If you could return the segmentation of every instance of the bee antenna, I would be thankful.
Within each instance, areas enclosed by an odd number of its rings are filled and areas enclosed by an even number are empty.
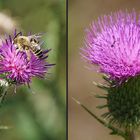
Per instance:
[[[13,39],[15,39],[17,36],[22,35],[22,32],[20,32],[16,34]]]

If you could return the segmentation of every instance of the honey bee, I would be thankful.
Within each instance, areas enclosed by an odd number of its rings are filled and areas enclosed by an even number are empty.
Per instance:
[[[17,50],[22,52],[22,51],[26,52],[27,56],[27,59],[30,60],[31,56],[31,55],[30,51],[34,53],[36,57],[37,56],[38,58],[42,58],[43,57],[43,53],[40,47],[40,43],[38,39],[38,38],[42,37],[38,35],[25,36],[21,35],[20,31],[14,38],[13,40],[13,44],[14,44]]]

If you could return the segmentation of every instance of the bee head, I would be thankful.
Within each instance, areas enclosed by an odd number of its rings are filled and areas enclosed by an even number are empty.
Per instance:
[[[31,43],[35,43],[38,44],[40,42],[35,38],[31,38],[30,41]]]

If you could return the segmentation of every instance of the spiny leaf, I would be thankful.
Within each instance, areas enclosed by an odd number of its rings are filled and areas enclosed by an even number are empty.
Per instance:
[[[109,86],[101,84],[102,83],[97,83],[94,81],[93,80],[93,84],[98,87],[102,89],[107,90],[109,89]]]
[[[86,111],[99,122],[103,125],[111,130],[112,130],[113,133],[117,135],[121,136],[125,138],[127,137],[125,132],[122,131],[117,128],[116,128],[110,124],[108,123],[107,123],[98,117],[93,113],[85,106],[80,102],[74,98],[71,98],[78,104]]]
[[[96,99],[97,98],[107,99],[107,96],[95,95]]]
[[[106,118],[112,115],[108,112],[107,112],[103,114],[102,113],[101,117]]]
[[[107,103],[106,105],[100,105],[95,108],[101,109],[107,107],[108,107]]]
[[[109,83],[112,84],[112,82],[109,78],[108,76],[104,75],[103,74],[103,79]]]

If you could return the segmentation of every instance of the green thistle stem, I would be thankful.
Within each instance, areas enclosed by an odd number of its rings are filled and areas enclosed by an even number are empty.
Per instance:
[[[0,101],[0,105],[2,103],[7,93],[7,90],[5,91],[2,93],[1,92]]]
[[[5,83],[1,84],[1,86],[0,86],[0,105],[3,101],[4,100],[7,93],[8,87],[10,86],[7,84],[7,85]],[[1,82],[2,80],[0,81]],[[4,82],[6,82],[4,81]]]
[[[134,133],[130,133],[129,139],[127,140],[136,140],[135,134]]]
[[[7,93],[7,91],[9,87],[10,86],[6,80],[4,80],[0,79],[0,107],[2,103],[5,98],[5,97]],[[8,126],[6,126],[0,125],[0,131],[4,130],[8,130],[12,128]]]
[[[127,136],[125,140],[140,140],[138,137],[136,137],[135,131],[131,130],[133,131],[127,131]]]

